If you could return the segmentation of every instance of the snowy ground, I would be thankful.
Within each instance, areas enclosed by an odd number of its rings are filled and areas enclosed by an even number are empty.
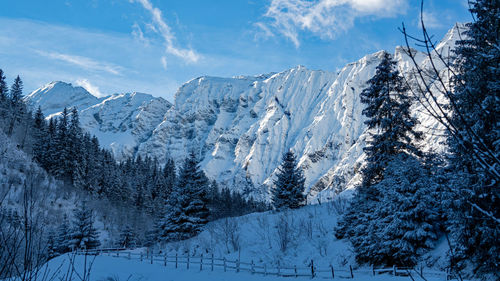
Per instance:
[[[99,256],[95,258],[89,256],[85,262],[84,256],[73,256],[66,254],[50,261],[46,268],[49,272],[49,276],[54,276],[56,280],[79,280],[83,276],[84,268],[91,268],[89,281],[119,281],[117,280],[144,281],[148,280],[175,281],[201,280],[212,281],[229,281],[274,280],[311,280],[310,277],[287,278],[283,277],[271,276],[253,275],[247,272],[225,272],[221,269],[217,269],[212,272],[208,270],[201,271],[197,268],[192,268],[188,270],[184,268],[175,269],[172,265],[165,267],[160,264],[149,264],[148,262],[136,260],[129,260],[124,257]],[[389,274],[385,274],[374,276],[359,274],[350,280],[357,281],[410,281],[410,277],[395,277]],[[73,278],[64,278],[72,264],[74,265],[75,270],[73,274]],[[443,278],[428,278],[429,281],[443,281]],[[414,280],[421,280],[417,278]]]

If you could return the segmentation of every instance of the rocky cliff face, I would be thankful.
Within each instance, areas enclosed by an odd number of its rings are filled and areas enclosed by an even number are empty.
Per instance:
[[[131,155],[148,155],[156,157],[162,162],[169,156],[180,162],[188,151],[195,151],[203,159],[202,166],[208,176],[243,192],[262,198],[267,198],[274,174],[280,163],[282,154],[289,149],[295,152],[304,171],[309,199],[330,197],[335,193],[351,188],[359,179],[358,171],[364,160],[363,149],[367,135],[359,95],[366,86],[366,81],[372,77],[383,53],[377,52],[347,65],[338,73],[313,70],[300,66],[279,73],[256,76],[245,76],[230,78],[200,77],[183,84],[176,93],[174,106],[162,99],[139,93],[115,95],[101,99],[94,98],[81,94],[82,88],[73,88],[61,102],[54,104],[50,91],[38,90],[26,98],[33,104],[40,105],[47,114],[59,112],[63,106],[78,105],[81,112],[83,126],[98,137],[103,144],[110,147],[119,159]],[[414,111],[422,123],[418,128],[426,133],[425,148],[440,149],[440,136],[432,134],[439,125],[416,105]],[[412,65],[403,48],[397,47],[394,54],[401,72],[407,74],[411,71]],[[457,31],[454,27],[445,37],[439,46],[439,51],[446,52],[455,45]],[[418,63],[425,66],[430,62],[423,54],[417,54]]]

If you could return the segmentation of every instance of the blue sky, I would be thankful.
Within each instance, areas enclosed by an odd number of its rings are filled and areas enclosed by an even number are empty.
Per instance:
[[[357,60],[367,54],[384,49],[392,52],[397,45],[403,44],[403,37],[397,29],[403,21],[415,34],[418,30],[419,0],[167,0],[7,0],[2,2],[0,12],[0,67],[6,72],[9,82],[18,74],[22,77],[27,93],[51,81],[60,80],[83,86],[96,95],[106,95],[118,92],[138,91],[164,97],[172,101],[177,87],[190,79],[204,75],[226,77],[276,72],[298,65],[330,71],[338,71],[347,63]],[[424,16],[430,30],[437,38],[441,38],[454,23],[470,21],[471,17],[467,10],[467,0],[426,0]]]

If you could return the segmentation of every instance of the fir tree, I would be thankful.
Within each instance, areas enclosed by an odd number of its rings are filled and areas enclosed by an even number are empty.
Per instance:
[[[121,232],[119,236],[119,238],[116,245],[117,246],[121,248],[133,248],[137,246],[137,237],[132,228],[128,225],[126,225]]]
[[[274,208],[277,209],[289,208],[294,209],[301,207],[305,204],[304,185],[305,180],[303,176],[302,171],[297,165],[297,161],[293,152],[289,151],[283,155],[282,163],[278,170],[277,178],[274,182],[275,187],[272,191],[272,200]]]
[[[459,70],[453,82],[455,86],[450,101],[452,112],[452,123],[457,132],[450,134],[448,141],[451,152],[450,167],[456,174],[449,177],[453,179],[450,188],[453,197],[450,201],[452,210],[450,214],[452,236],[456,242],[455,257],[459,260],[473,263],[474,272],[482,276],[493,274],[498,280],[500,276],[498,269],[500,262],[500,207],[499,180],[500,166],[500,118],[500,40],[500,2],[489,0],[470,1],[471,12],[475,20],[467,25],[464,40],[457,42],[455,68]]]
[[[62,254],[66,253],[70,251],[70,243],[71,239],[70,234],[70,227],[69,222],[66,216],[67,215],[64,215],[62,221],[57,230],[57,234],[55,238],[54,248],[57,253]]]
[[[11,115],[9,127],[7,133],[8,136],[11,136],[13,132],[16,123],[21,121],[22,117],[25,112],[25,106],[22,100],[23,92],[23,83],[19,76],[17,76],[14,82],[11,87],[10,92],[10,101],[12,110]]]
[[[39,106],[34,116],[33,135],[34,138],[33,143],[33,156],[34,160],[41,164],[43,163],[46,154],[48,149],[48,141],[46,127],[46,123],[42,111]]]
[[[94,226],[93,227],[94,221],[92,211],[88,209],[84,201],[79,207],[75,209],[74,214],[74,218],[72,226],[70,246],[73,248],[86,249],[94,249],[100,246],[100,242],[98,238],[98,233]]]
[[[201,229],[208,221],[209,212],[207,195],[208,181],[204,173],[199,166],[199,161],[192,151],[189,156],[185,161],[179,173],[178,179],[173,193],[168,200],[167,213],[163,223],[163,238],[167,240],[183,240],[191,237],[199,233]]]
[[[417,124],[417,120],[411,116],[410,109],[412,100],[406,93],[408,89],[404,86],[395,62],[388,53],[384,53],[381,62],[377,67],[375,76],[368,81],[368,86],[361,94],[361,100],[366,106],[362,113],[368,118],[366,123],[370,133],[370,137],[364,150],[366,154],[366,165],[362,172],[362,183],[358,187],[350,206],[339,222],[336,232],[337,238],[349,238],[355,250],[357,259],[360,263],[413,265],[415,261],[410,259],[412,255],[418,256],[424,250],[430,247],[429,241],[436,236],[435,229],[426,229],[426,233],[421,234],[426,237],[410,239],[421,226],[420,222],[412,222],[409,207],[402,209],[405,204],[414,207],[417,189],[423,186],[431,188],[425,184],[405,173],[400,171],[400,166],[415,165],[414,169],[421,165],[417,157],[422,155],[418,148],[412,143],[412,138],[417,140],[421,138],[421,133],[415,132],[413,128]],[[430,214],[421,218],[424,222],[432,226],[435,218]],[[390,236],[385,232],[392,227],[393,231]],[[393,230],[399,226],[398,232]]]

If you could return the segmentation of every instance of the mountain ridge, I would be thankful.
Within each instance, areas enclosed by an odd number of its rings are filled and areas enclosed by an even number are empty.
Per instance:
[[[363,149],[367,135],[359,95],[366,85],[366,81],[372,77],[384,51],[379,51],[348,64],[337,73],[320,70],[310,70],[301,65],[276,73],[227,78],[203,76],[192,79],[180,86],[176,93],[174,103],[145,94],[128,94],[114,95],[99,99],[97,103],[87,108],[80,108],[83,127],[97,136],[104,145],[111,148],[118,160],[137,155],[155,157],[163,164],[168,156],[179,162],[190,151],[195,151],[202,160],[201,166],[208,176],[243,193],[267,200],[274,173],[281,162],[281,155],[289,149],[295,152],[306,177],[307,192],[310,200],[323,200],[347,189],[351,190],[359,180],[359,171],[364,159]],[[404,47],[395,47],[394,56],[402,73],[407,74],[413,67]],[[449,52],[448,46],[454,46],[460,26],[456,24],[440,42],[438,51]],[[416,106],[413,111],[423,123],[416,129],[427,130],[439,128],[439,124],[427,116],[417,113],[423,109]],[[439,136],[429,135],[425,141],[426,150],[442,147]],[[41,105],[45,113],[47,104],[31,97],[40,95],[40,89],[27,96],[29,103]],[[418,64],[425,66],[429,64],[428,58],[415,50]]]

